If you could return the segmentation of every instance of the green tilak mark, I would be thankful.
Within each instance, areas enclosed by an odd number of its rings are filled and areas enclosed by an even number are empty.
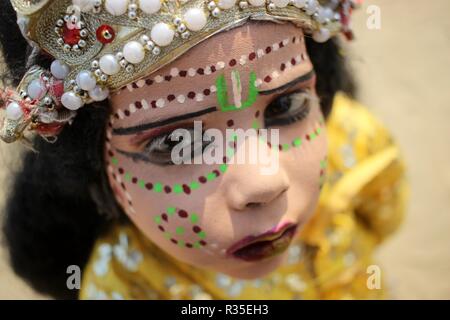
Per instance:
[[[239,73],[238,71],[233,70],[232,73],[235,74],[235,77],[237,81],[237,85],[240,89],[241,85],[241,83]]]
[[[155,216],[154,219],[155,223],[160,224],[162,219],[161,218],[160,216]]]
[[[118,159],[116,157],[112,157],[111,159],[111,163],[115,166],[119,165],[118,164]]]
[[[183,247],[185,247],[185,243],[184,240],[178,240],[178,246]]]
[[[145,189],[145,181],[141,180],[139,180],[138,183],[138,187],[142,189]]]
[[[198,241],[196,242],[195,242],[193,246],[195,246],[193,247],[197,249],[201,247],[200,243]]]
[[[165,232],[164,235],[165,238],[169,240],[171,238],[171,234],[169,232]]]
[[[233,90],[234,96],[235,94],[234,101],[235,103],[237,108],[239,108],[241,107],[242,99],[241,100],[242,89],[239,72],[235,70],[234,69],[231,73],[231,77],[233,86]]]
[[[255,119],[252,123],[252,128],[256,130],[259,129],[260,129],[260,125],[258,121],[256,120]]]
[[[289,144],[285,143],[286,144],[282,144],[282,150],[285,151],[289,150],[290,146]]]
[[[132,178],[130,173],[126,172],[128,173],[125,173],[124,177],[125,181],[130,182]]]
[[[217,96],[218,102],[222,112],[230,111],[243,110],[249,107],[254,104],[257,98],[259,92],[256,86],[256,81],[257,79],[256,74],[253,70],[249,76],[249,91],[248,95],[247,100],[243,102],[241,107],[237,107],[229,104],[228,97],[227,86],[225,78],[223,74],[216,78]],[[238,73],[237,76],[238,83],[240,83],[240,78]]]

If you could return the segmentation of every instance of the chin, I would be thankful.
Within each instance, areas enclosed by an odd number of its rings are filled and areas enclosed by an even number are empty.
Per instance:
[[[285,260],[287,254],[287,250],[282,253],[273,257],[258,261],[252,262],[246,262],[237,260],[234,262],[240,266],[233,268],[225,268],[218,271],[233,277],[246,280],[251,280],[263,277],[276,270]]]

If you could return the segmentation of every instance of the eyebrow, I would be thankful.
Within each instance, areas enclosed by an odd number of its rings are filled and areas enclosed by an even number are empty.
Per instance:
[[[217,111],[217,107],[209,107],[209,108],[198,111],[169,118],[157,121],[130,127],[113,128],[112,133],[114,135],[129,135],[133,134],[150,129],[162,126],[183,120],[194,118],[199,116]]]
[[[264,91],[259,91],[260,96],[261,95],[270,95],[275,93],[282,92],[291,87],[302,82],[305,82],[312,79],[315,75],[314,69],[310,71],[310,72],[292,80],[292,81],[286,83],[276,88]]]

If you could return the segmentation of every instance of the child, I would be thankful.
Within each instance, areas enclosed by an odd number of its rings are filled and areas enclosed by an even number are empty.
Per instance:
[[[28,7],[21,1],[13,1],[21,30],[28,42],[18,39],[14,13],[8,3],[2,5],[1,39],[4,55],[17,90],[6,90],[1,93],[6,116],[0,134],[5,142],[23,141],[36,150],[26,153],[8,200],[4,230],[14,270],[37,290],[61,298],[75,298],[78,292],[67,289],[67,267],[80,265],[83,277],[79,299],[124,299],[372,299],[387,297],[371,256],[376,246],[395,230],[401,221],[406,192],[403,167],[398,150],[388,133],[362,106],[352,100],[354,86],[339,50],[338,31],[351,38],[348,22],[352,1],[232,1],[105,1],[98,6],[94,1],[63,1],[41,0]],[[250,161],[258,149],[258,160]],[[256,134],[242,134],[251,128]],[[27,68],[13,68],[26,63]],[[265,158],[270,159],[270,173]],[[23,53],[31,46],[31,54]]]

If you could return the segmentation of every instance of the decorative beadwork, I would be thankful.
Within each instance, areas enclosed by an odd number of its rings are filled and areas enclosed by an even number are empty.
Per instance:
[[[14,6],[17,12],[26,22],[21,24],[21,32],[42,50],[53,56],[66,67],[61,68],[55,67],[55,77],[63,81],[63,92],[58,92],[58,99],[52,102],[67,108],[66,112],[75,111],[92,101],[101,101],[124,86],[153,72],[212,35],[239,25],[248,20],[274,20],[291,21],[301,27],[317,41],[325,41],[342,30],[348,38],[352,37],[349,26],[350,14],[355,5],[353,0],[330,1],[306,0],[209,0],[71,0],[44,0],[40,1],[14,0]],[[9,143],[21,138],[22,133],[30,124],[12,120],[21,116],[20,111],[15,104],[11,104],[7,111],[8,117]],[[229,62],[235,64],[245,64],[248,59],[264,54],[263,50],[259,50],[253,55],[248,57],[240,57]],[[29,88],[31,93],[39,92],[39,87],[36,82]],[[35,123],[32,128],[39,128],[43,123]],[[48,125],[45,131],[48,137],[51,131]],[[52,123],[55,128],[65,121]],[[49,102],[50,97],[44,97],[43,103]],[[273,75],[262,79],[267,82]],[[181,101],[186,98],[180,97],[176,101]]]

